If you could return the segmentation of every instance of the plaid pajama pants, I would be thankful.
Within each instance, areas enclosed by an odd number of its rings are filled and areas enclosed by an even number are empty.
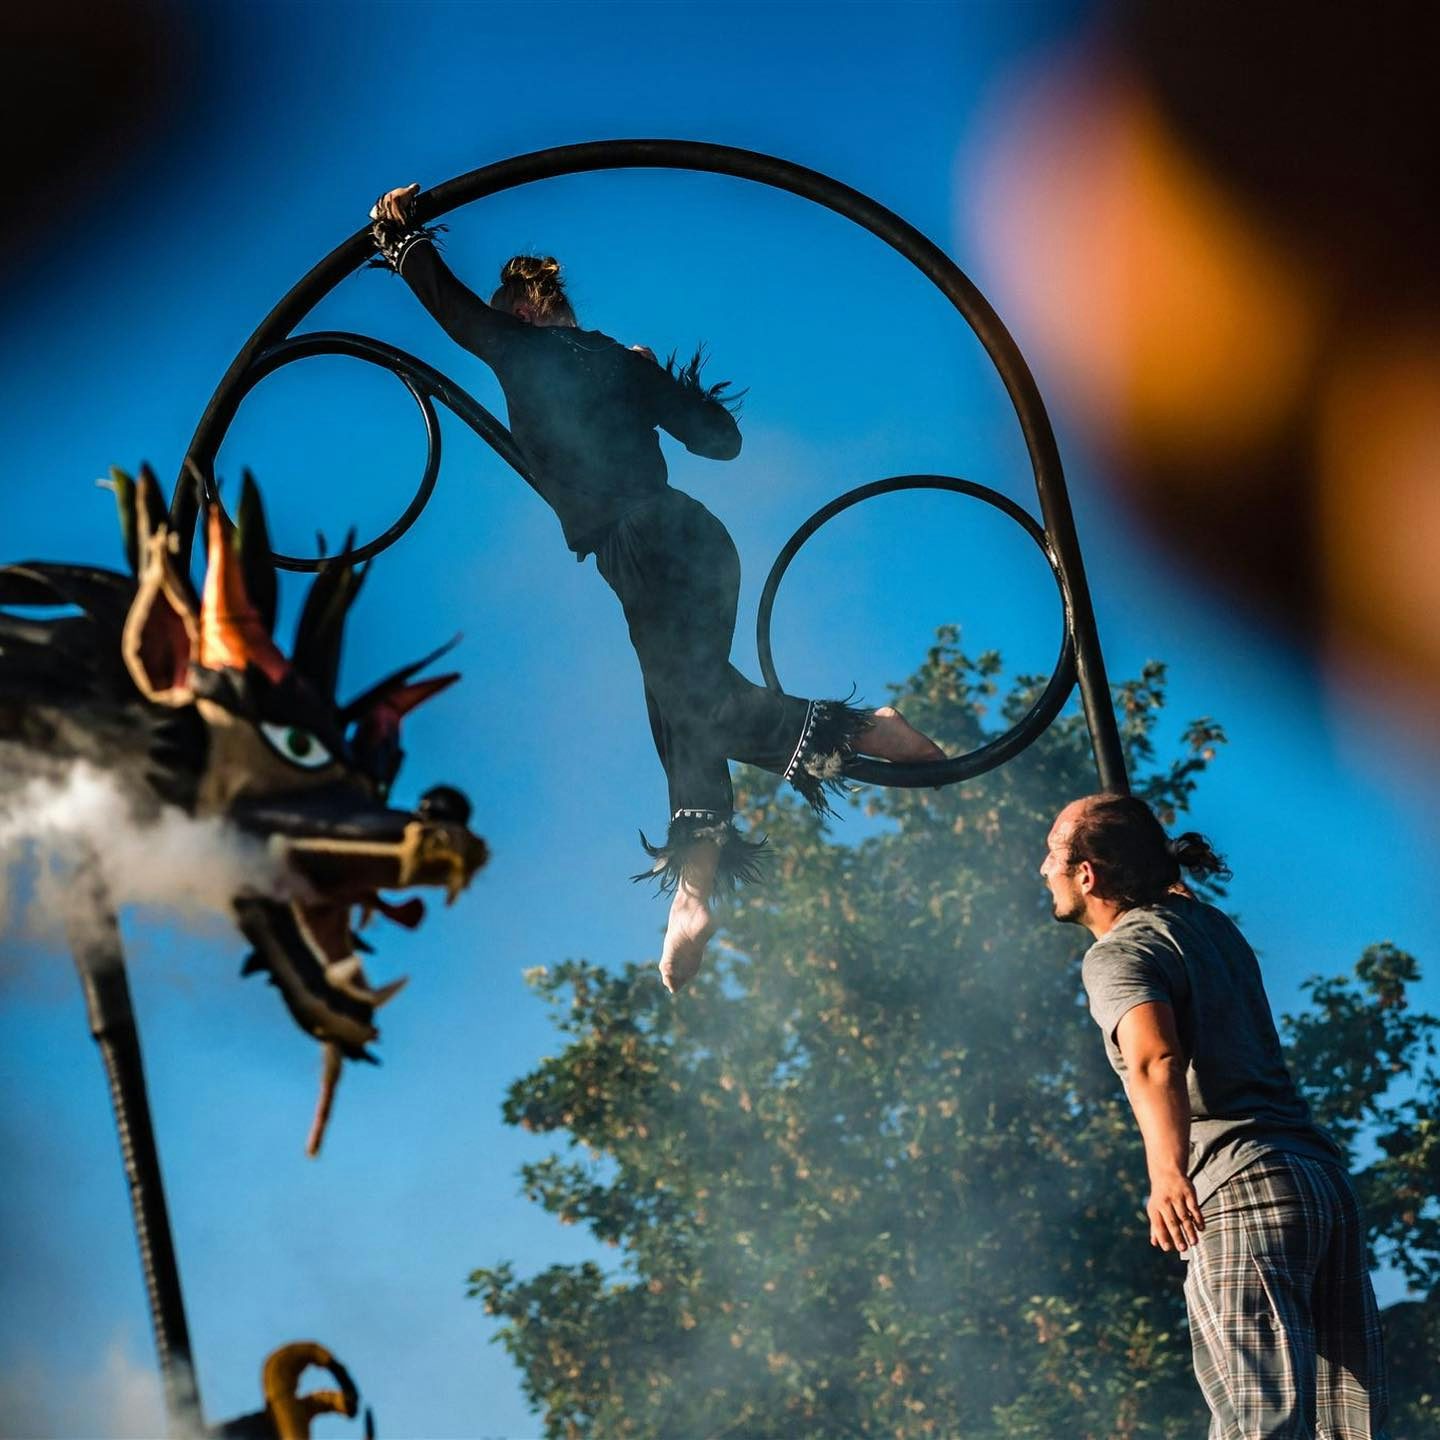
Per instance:
[[[1208,1440],[1385,1440],[1388,1399],[1381,1326],[1368,1273],[1363,1219],[1347,1178],[1340,1168],[1286,1152],[1271,1152],[1231,1177],[1205,1203],[1206,1228],[1189,1253],[1185,1288],[1197,1378],[1213,1416]]]

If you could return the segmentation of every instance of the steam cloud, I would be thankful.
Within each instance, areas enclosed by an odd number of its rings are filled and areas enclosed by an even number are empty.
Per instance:
[[[170,806],[143,813],[115,775],[82,761],[50,774],[23,774],[13,754],[0,755],[0,774],[12,783],[0,791],[0,937],[24,937],[44,941],[62,940],[68,927],[91,920],[87,891],[72,882],[78,865],[92,856],[113,904],[162,908],[193,924],[227,914],[233,897],[242,892],[281,895],[285,889],[283,866],[263,845],[220,818],[195,819]]]
[[[166,1433],[159,1377],[153,1368],[135,1358],[122,1335],[110,1340],[100,1364],[91,1370],[73,1369],[48,1354],[28,1353],[0,1379],[0,1436],[8,1440],[35,1440],[39,1437],[107,1436],[115,1440],[145,1440]]]

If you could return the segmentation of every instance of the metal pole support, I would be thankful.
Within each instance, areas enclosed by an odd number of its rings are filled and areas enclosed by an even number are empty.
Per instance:
[[[94,863],[81,867],[75,885],[89,892],[90,904],[78,907],[68,924],[68,937],[81,982],[91,1032],[99,1047],[108,1083],[130,1196],[141,1264],[155,1338],[171,1440],[197,1440],[205,1433],[179,1274],[145,1081],[141,1051],[116,918]]]

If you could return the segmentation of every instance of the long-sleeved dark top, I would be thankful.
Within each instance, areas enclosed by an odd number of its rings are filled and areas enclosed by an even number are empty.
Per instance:
[[[450,337],[494,369],[506,398],[510,429],[529,466],[534,486],[559,517],[567,543],[580,559],[595,549],[605,531],[626,513],[667,488],[667,470],[655,427],[663,428],[699,456],[723,460],[734,458],[742,445],[738,426],[725,407],[696,386],[684,383],[648,357],[599,332],[556,326],[534,326],[488,305],[457,279],[428,240],[412,244],[402,257],[401,276]]]

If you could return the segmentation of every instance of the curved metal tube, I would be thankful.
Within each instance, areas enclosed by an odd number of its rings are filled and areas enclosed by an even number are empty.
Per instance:
[[[507,159],[448,181],[419,196],[416,220],[428,223],[458,206],[526,184],[567,175],[628,168],[670,168],[728,175],[772,186],[821,205],[867,229],[918,268],[950,300],[977,335],[1002,379],[1022,430],[1032,466],[1040,508],[1065,593],[1075,645],[1076,670],[1102,788],[1126,792],[1129,787],[1074,520],[1052,427],[1031,373],[1012,337],[980,291],[948,256],[913,226],[856,190],[808,168],[757,152],[694,141],[655,139],[620,139],[557,147]],[[208,478],[220,441],[247,389],[246,374],[265,352],[281,342],[329,291],[370,256],[373,243],[363,228],[333,250],[289,291],[241,348],[200,419],[185,461]],[[199,495],[182,477],[172,504],[172,523],[186,554],[193,538]]]
[[[237,392],[237,405],[257,384],[290,362],[319,355],[342,355],[389,369],[405,384],[420,408],[425,426],[427,447],[426,466],[413,497],[400,517],[384,533],[350,553],[353,564],[367,560],[397,542],[413,525],[429,501],[437,480],[441,459],[441,433],[432,400],[440,400],[528,482],[533,484],[517,445],[502,422],[454,382],[418,358],[376,339],[348,332],[311,332],[282,341],[261,354],[243,377]],[[314,572],[324,563],[322,557],[296,557],[273,552],[274,564],[287,571]],[[200,469],[208,501],[224,507],[210,469]]]
[[[945,490],[981,500],[1004,513],[1027,533],[1045,556],[1056,579],[1064,610],[1061,650],[1048,684],[1018,723],[974,750],[942,761],[903,764],[855,756],[846,766],[846,775],[860,781],[900,788],[934,787],[973,778],[1008,761],[1039,737],[1059,713],[1075,684],[1075,661],[1073,629],[1061,566],[1045,532],[1025,510],[1008,497],[988,487],[952,477],[928,475],[909,475],[880,480],[845,492],[808,518],[781,550],[765,582],[757,613],[756,637],[761,671],[769,688],[783,690],[774,666],[770,630],[773,606],[783,576],[805,542],[831,518],[874,496],[916,489]]]

